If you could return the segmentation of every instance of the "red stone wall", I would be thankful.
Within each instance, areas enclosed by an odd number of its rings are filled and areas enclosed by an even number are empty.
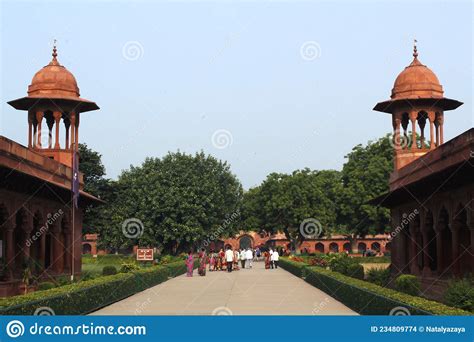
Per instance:
[[[336,252],[341,252],[345,250],[351,250],[351,244],[349,240],[343,237],[338,236],[336,237],[320,239],[307,240],[303,242],[300,249],[309,253],[314,253],[321,252],[326,253],[331,251]],[[231,245],[234,249],[239,248],[241,239],[245,236],[249,236],[251,239],[253,247],[263,245],[280,246],[284,248],[289,248],[289,241],[279,234],[276,236],[262,236],[255,232],[241,232],[237,237],[224,240],[225,245]],[[365,247],[365,250],[369,249],[380,252],[382,254],[390,251],[389,238],[388,234],[384,235],[380,235],[372,236],[368,236],[362,239],[356,239],[352,245],[352,252],[355,254],[359,252],[358,246]],[[323,250],[318,250],[315,246],[319,246]]]

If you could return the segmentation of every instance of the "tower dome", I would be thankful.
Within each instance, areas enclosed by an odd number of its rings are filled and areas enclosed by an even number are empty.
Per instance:
[[[42,97],[47,96],[51,98],[79,98],[79,89],[77,85],[77,82],[73,74],[58,62],[56,48],[54,47],[52,56],[54,56],[50,63],[37,72],[34,76],[31,83],[28,88],[28,95],[34,97]]]
[[[79,124],[82,113],[99,109],[96,103],[79,97],[79,89],[74,75],[58,62],[56,46],[54,44],[51,62],[36,73],[28,87],[28,96],[7,102],[14,108],[28,112],[28,148],[68,166],[73,167],[72,150],[78,151],[79,137]],[[63,139],[60,131],[64,132]]]
[[[393,131],[392,140],[395,153],[394,164],[396,170],[400,169],[440,145],[444,143],[444,112],[455,109],[463,103],[444,96],[443,88],[434,72],[418,60],[418,53],[415,40],[413,55],[413,61],[397,76],[392,89],[391,99],[376,104],[373,110],[391,114]]]
[[[423,98],[427,99],[432,98],[443,98],[443,89],[437,77],[434,72],[418,60],[418,54],[415,46],[414,52],[413,54],[414,58],[410,65],[409,65],[399,74],[394,83],[391,98],[394,99],[414,99]]]

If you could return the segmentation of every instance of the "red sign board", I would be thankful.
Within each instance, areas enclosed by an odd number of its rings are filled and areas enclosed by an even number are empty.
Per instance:
[[[147,248],[140,248],[138,249],[137,250],[137,260],[140,261],[151,261],[154,259],[153,256],[153,249]]]

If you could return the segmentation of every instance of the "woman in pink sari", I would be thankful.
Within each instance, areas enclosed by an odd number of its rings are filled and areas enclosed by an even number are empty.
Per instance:
[[[187,277],[191,277],[193,276],[194,262],[192,251],[189,251],[188,256],[186,259],[187,274]]]

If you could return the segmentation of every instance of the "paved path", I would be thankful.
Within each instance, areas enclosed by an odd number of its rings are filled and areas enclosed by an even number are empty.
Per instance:
[[[208,272],[205,277],[198,276],[196,269],[192,278],[181,276],[177,277],[92,313],[94,315],[206,315],[219,314],[254,315],[356,315],[356,313],[338,301],[283,269],[265,270],[263,262],[255,262],[253,268],[236,271],[229,273],[221,271],[217,272]]]

